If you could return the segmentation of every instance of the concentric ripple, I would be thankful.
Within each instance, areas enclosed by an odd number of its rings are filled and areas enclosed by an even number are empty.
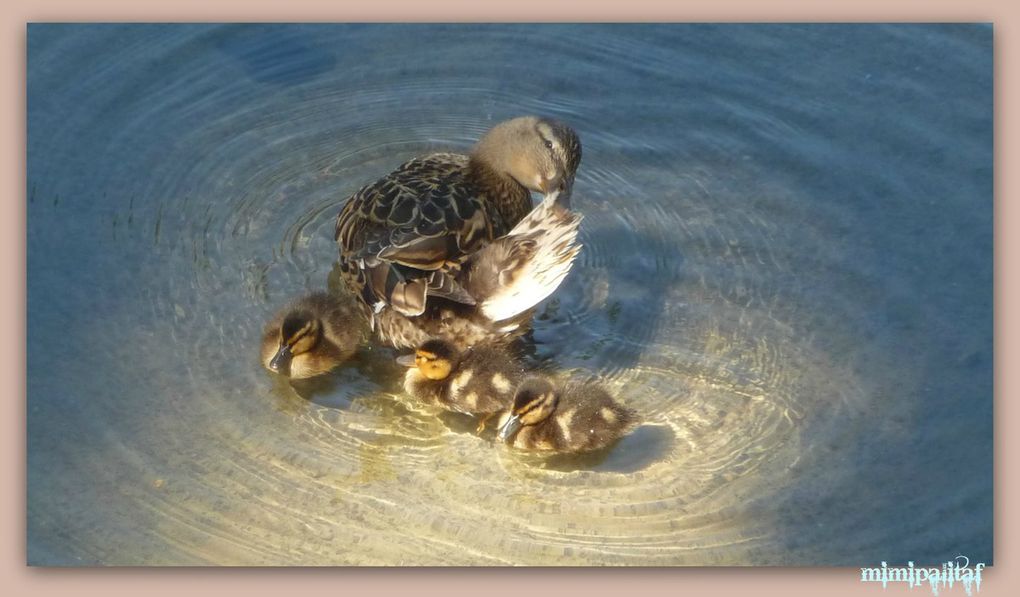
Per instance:
[[[991,312],[990,30],[975,27],[451,26],[31,26],[29,38],[29,468],[29,561],[38,564],[694,565],[797,564],[853,565],[902,558],[943,561],[962,550],[975,561],[990,561]],[[300,293],[328,286],[335,258],[334,219],[346,196],[411,157],[434,150],[465,150],[494,123],[521,113],[551,114],[576,126],[585,147],[573,203],[583,213],[582,252],[572,272],[535,318],[536,355],[557,375],[597,378],[643,417],[643,424],[611,450],[587,456],[542,458],[514,453],[474,435],[472,420],[422,411],[401,394],[400,371],[387,348],[365,347],[350,366],[325,379],[291,385],[262,371],[257,356],[262,326],[273,310]],[[950,444],[956,452],[938,463],[947,479],[917,474]],[[925,524],[941,529],[942,540],[926,539]],[[933,408],[954,413],[954,420],[928,417]],[[946,516],[949,502],[970,505]]]

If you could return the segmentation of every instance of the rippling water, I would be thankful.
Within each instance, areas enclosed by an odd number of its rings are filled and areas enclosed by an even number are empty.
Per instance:
[[[942,562],[959,554],[992,563],[992,31],[988,26],[509,26],[31,25],[28,40],[28,560],[34,564],[410,564],[874,565],[881,561]],[[537,353],[565,372],[602,378],[646,423],[608,453],[586,458],[539,459],[514,455],[473,435],[470,422],[421,413],[406,403],[390,350],[369,347],[328,381],[291,387],[260,369],[256,348],[265,317],[292,296],[328,285],[336,252],[331,228],[347,195],[412,156],[435,150],[466,149],[495,122],[524,113],[551,114],[577,127],[585,147],[573,203],[584,215],[581,259],[536,320]]]

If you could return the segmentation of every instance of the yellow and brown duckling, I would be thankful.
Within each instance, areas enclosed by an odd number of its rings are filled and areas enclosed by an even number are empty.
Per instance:
[[[569,197],[581,155],[581,146],[575,131],[561,122],[529,115],[497,124],[479,140],[469,155],[440,153],[410,160],[377,181],[362,188],[350,197],[338,215],[335,231],[343,277],[374,315],[392,310],[405,317],[431,316],[426,311],[430,296],[470,307],[483,299],[464,287],[463,265],[474,252],[508,233],[532,211],[531,191],[555,197],[561,211],[569,204]],[[534,305],[525,305],[520,312]]]
[[[411,367],[405,375],[404,388],[410,395],[426,405],[452,411],[484,417],[478,431],[480,431],[488,417],[506,409],[511,403],[515,388],[525,374],[524,369],[508,351],[498,346],[479,346],[461,351],[453,343],[443,340],[430,340],[419,346],[414,354],[398,358],[399,363]]]
[[[529,376],[517,387],[512,405],[501,414],[498,424],[497,439],[519,449],[546,452],[587,452],[609,446],[631,430],[638,420],[634,411],[622,406],[601,386],[590,382],[570,382],[559,389],[544,377]]]
[[[262,364],[271,371],[295,379],[309,378],[327,373],[349,359],[358,347],[367,337],[368,325],[359,307],[349,300],[322,292],[305,296],[285,307],[273,317],[264,330],[261,351]]]

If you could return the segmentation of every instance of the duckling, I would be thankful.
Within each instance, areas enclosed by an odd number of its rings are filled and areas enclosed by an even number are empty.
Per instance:
[[[353,301],[321,292],[317,292],[303,297],[285,307],[273,317],[264,330],[261,351],[262,364],[270,371],[295,379],[309,378],[327,373],[349,359],[360,344],[367,338],[368,323],[360,309]]]
[[[569,207],[569,197],[582,152],[577,134],[569,126],[550,119],[527,115],[497,124],[479,140],[469,155],[439,153],[411,160],[353,194],[339,213],[335,229],[343,277],[375,315],[390,309],[407,318],[424,315],[432,297],[471,307],[483,298],[465,287],[462,267],[471,255],[494,240],[510,233],[532,210],[531,191],[554,197],[560,211]],[[516,309],[518,314],[534,305],[528,304]]]
[[[512,406],[501,414],[498,425],[497,439],[519,449],[552,452],[587,452],[608,446],[620,438],[636,424],[637,418],[633,411],[618,404],[605,389],[594,383],[571,382],[558,389],[544,377],[529,376],[517,387]]]
[[[398,363],[411,367],[405,375],[404,387],[407,393],[426,405],[461,413],[483,416],[478,431],[482,430],[488,418],[507,408],[511,403],[514,388],[524,376],[524,369],[505,348],[493,345],[479,346],[466,350],[460,350],[451,342],[439,339],[425,341],[413,355],[406,355],[397,359]]]

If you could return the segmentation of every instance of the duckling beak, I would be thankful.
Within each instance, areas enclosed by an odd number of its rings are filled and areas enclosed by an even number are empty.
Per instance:
[[[411,353],[413,354],[402,355],[396,358],[396,362],[400,365],[407,367],[416,367],[415,358],[415,354]]]
[[[519,416],[515,415],[511,415],[507,420],[497,431],[497,439],[501,442],[505,442],[517,432],[522,425]]]
[[[274,372],[279,373],[283,367],[289,363],[292,356],[291,348],[288,345],[284,344],[279,349],[275,356],[271,360],[268,367]]]

